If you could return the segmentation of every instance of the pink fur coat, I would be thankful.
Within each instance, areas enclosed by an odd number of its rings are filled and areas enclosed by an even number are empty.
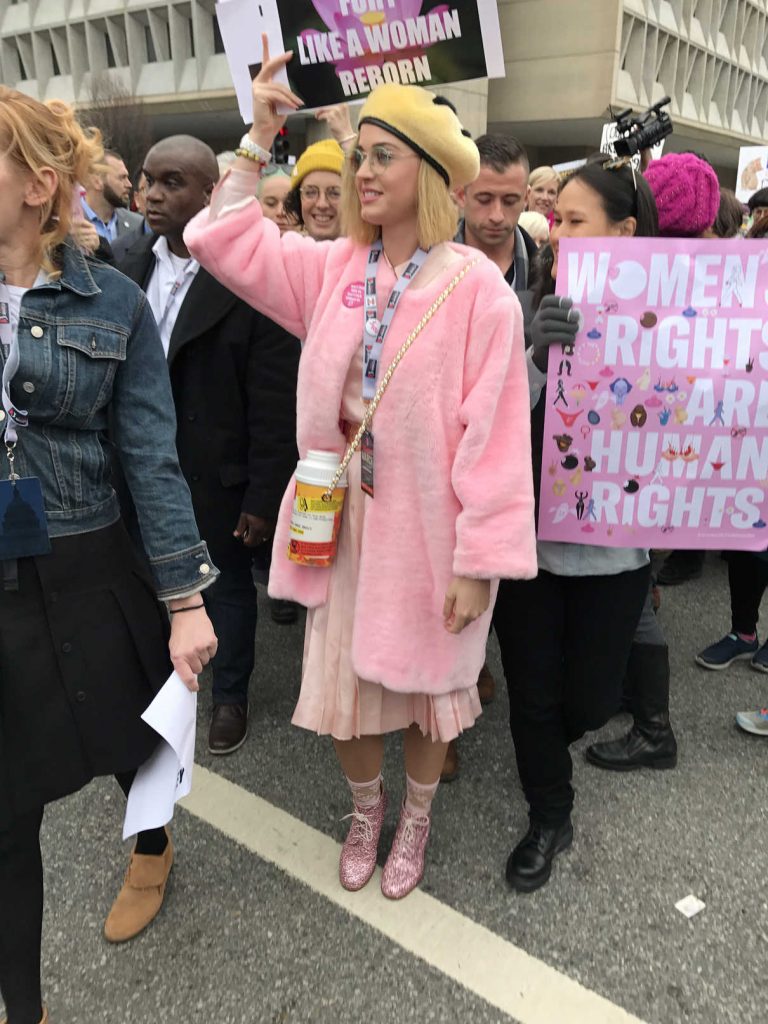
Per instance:
[[[428,262],[402,298],[384,346],[382,372],[431,303],[468,261],[481,257],[415,341],[395,373],[374,419],[376,496],[367,500],[352,649],[356,674],[396,691],[438,694],[473,686],[484,659],[492,609],[458,635],[448,634],[442,619],[445,594],[453,576],[493,580],[492,605],[499,577],[530,579],[537,574],[528,403],[521,306],[495,265],[473,249],[448,242],[431,251]],[[184,238],[194,257],[225,286],[301,339],[304,344],[298,379],[298,447],[302,458],[310,448],[344,453],[345,442],[339,426],[341,398],[348,371],[362,337],[362,291],[368,249],[345,239],[323,244],[290,232],[281,238],[277,226],[263,218],[258,201],[242,199],[244,172],[236,172],[218,186],[210,210],[202,211],[188,226]],[[293,493],[292,483],[282,501],[273,552],[269,594],[315,608],[325,602],[330,570],[296,565],[286,557]],[[380,292],[388,294],[394,279],[380,273]]]

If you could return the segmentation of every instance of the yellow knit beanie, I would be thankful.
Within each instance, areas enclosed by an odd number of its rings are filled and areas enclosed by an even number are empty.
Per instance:
[[[326,139],[309,146],[298,159],[291,176],[291,184],[292,188],[299,186],[304,178],[313,171],[323,171],[335,173],[341,175],[344,163],[344,153],[339,144],[334,139]]]
[[[373,90],[361,109],[359,124],[371,123],[389,132],[404,142],[436,170],[450,188],[467,185],[478,176],[480,167],[479,153],[473,140],[463,129],[453,106],[446,100],[420,87],[386,82]]]

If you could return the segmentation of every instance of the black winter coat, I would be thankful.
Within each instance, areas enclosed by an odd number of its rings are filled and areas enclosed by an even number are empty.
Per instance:
[[[275,520],[281,499],[296,466],[296,386],[300,348],[298,340],[231,293],[201,267],[186,294],[171,335],[168,361],[177,417],[177,446],[181,468],[189,485],[200,532],[209,545],[214,563],[222,570],[252,553],[232,536],[241,512]],[[117,267],[145,290],[154,271],[156,235],[144,235],[131,245]]]

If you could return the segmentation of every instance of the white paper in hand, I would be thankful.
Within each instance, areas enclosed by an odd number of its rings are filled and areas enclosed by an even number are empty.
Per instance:
[[[194,757],[197,694],[188,690],[175,671],[143,714],[142,719],[164,738],[149,759],[139,768],[129,794],[123,831],[124,840],[142,830],[160,827],[168,823],[173,816],[175,803],[190,792]]]

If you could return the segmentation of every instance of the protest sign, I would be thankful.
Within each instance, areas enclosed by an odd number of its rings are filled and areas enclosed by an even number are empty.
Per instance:
[[[496,0],[454,0],[448,4],[430,0],[221,0],[215,7],[244,121],[251,119],[250,88],[261,62],[261,31],[268,32],[271,52],[294,51],[294,56],[287,69],[287,81],[309,109],[365,97],[377,85],[387,81],[431,87],[467,79],[503,77],[505,73]]]
[[[568,175],[586,164],[586,157],[552,165],[553,169],[560,175]]]
[[[580,329],[571,356],[556,346],[549,354],[539,518],[539,538],[604,546],[763,550],[768,546],[766,491],[768,487],[768,322],[763,315],[768,297],[768,253],[761,241],[588,238],[560,241],[556,291],[571,296],[580,314]]]
[[[746,203],[757,190],[768,187],[768,146],[753,146],[751,147],[741,147],[739,153],[739,161],[737,173],[736,196],[740,202]]]

